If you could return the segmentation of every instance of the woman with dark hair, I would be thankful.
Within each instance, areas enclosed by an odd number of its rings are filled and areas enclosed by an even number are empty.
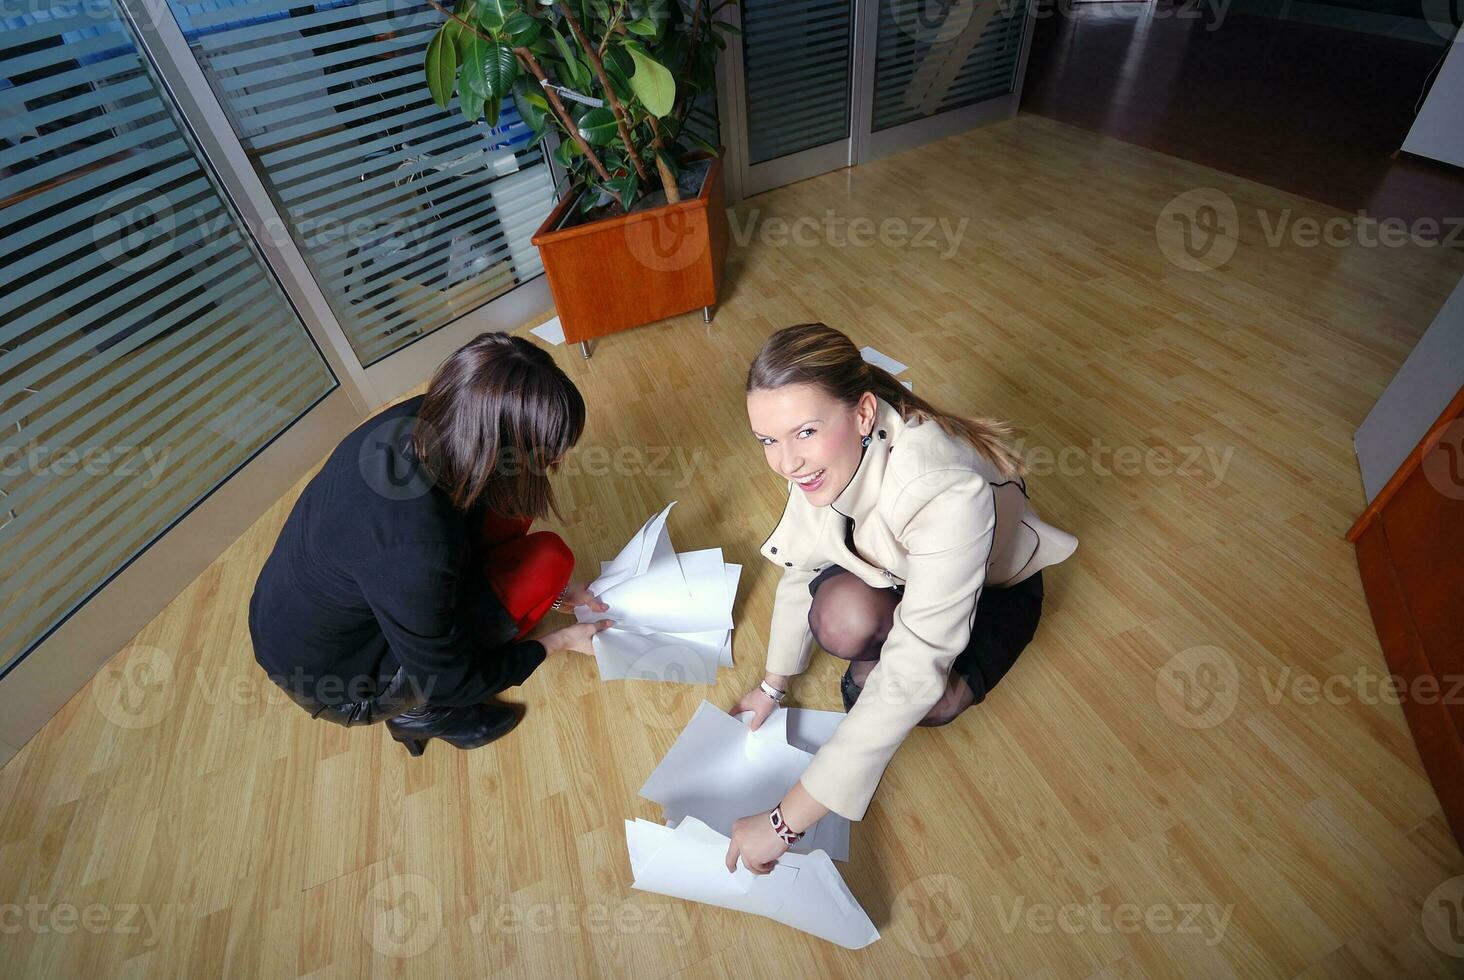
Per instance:
[[[818,322],[785,328],[768,339],[749,370],[746,387],[749,422],[771,469],[788,482],[789,498],[783,517],[760,551],[784,571],[775,595],[764,679],[731,710],[752,712],[755,730],[786,696],[790,679],[807,668],[811,639],[833,656],[850,661],[840,686],[847,715],[778,807],[737,821],[726,860],[730,872],[738,861],[761,875],[819,819],[832,810],[851,820],[861,820],[889,761],[913,727],[944,725],[987,696],[1035,633],[1043,599],[1040,569],[1069,557],[1077,540],[1040,520],[1027,501],[1021,461],[1005,441],[1009,429],[998,422],[949,415],[912,393],[887,372],[865,362],[849,337]]]
[[[524,682],[551,650],[591,651],[591,637],[611,621],[570,626],[529,641],[525,637],[549,611],[582,604],[605,610],[583,584],[569,584],[575,557],[552,532],[527,533],[531,522],[555,509],[548,475],[580,438],[586,414],[580,392],[546,352],[520,338],[486,332],[457,351],[438,369],[425,394],[387,408],[353,431],[335,450],[298,499],[258,579],[248,613],[256,660],[286,693],[314,716],[352,727],[384,721],[391,735],[417,757],[432,737],[464,749],[485,745],[513,729],[519,715],[490,696]]]

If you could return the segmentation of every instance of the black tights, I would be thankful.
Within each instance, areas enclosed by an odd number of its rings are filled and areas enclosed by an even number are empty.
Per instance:
[[[819,585],[809,612],[809,625],[819,645],[833,656],[850,661],[853,680],[861,685],[878,660],[883,645],[893,625],[893,613],[901,598],[893,588],[876,589],[866,584],[852,573],[844,572],[830,577]],[[953,670],[948,679],[946,689],[921,722],[922,726],[933,727],[947,724],[975,702],[974,695],[965,680]]]

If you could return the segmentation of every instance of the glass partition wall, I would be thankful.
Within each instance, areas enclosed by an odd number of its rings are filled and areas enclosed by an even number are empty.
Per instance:
[[[455,102],[443,110],[431,102],[421,75],[425,46],[441,16],[424,0],[34,0],[0,14],[0,396],[0,764],[367,412],[425,379],[442,356],[482,329],[511,329],[551,307],[531,235],[555,203],[553,177],[527,128],[506,105],[497,126],[466,123]]]
[[[720,9],[718,16],[741,28],[740,44],[730,45],[719,67],[719,84],[728,124],[729,172],[736,198],[858,163],[1016,114],[1032,21],[1026,0],[743,0]]]

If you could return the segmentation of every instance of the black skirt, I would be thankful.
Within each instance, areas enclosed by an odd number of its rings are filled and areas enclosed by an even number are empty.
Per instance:
[[[1041,571],[1020,582],[1008,587],[985,586],[982,590],[976,606],[971,635],[967,645],[954,661],[953,669],[967,681],[977,704],[1002,679],[1034,636],[1040,618],[1043,596]],[[831,564],[808,585],[813,596],[824,581],[847,570]],[[903,587],[895,586],[896,592],[903,592]]]

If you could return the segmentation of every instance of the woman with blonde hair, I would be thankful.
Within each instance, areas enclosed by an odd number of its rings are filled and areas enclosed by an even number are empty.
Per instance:
[[[767,873],[779,857],[828,811],[861,820],[891,757],[915,725],[942,726],[987,696],[1037,630],[1043,598],[1041,570],[1070,556],[1077,539],[1039,519],[1027,499],[1022,463],[1005,441],[1009,430],[1000,423],[945,413],[905,388],[888,372],[865,362],[848,336],[819,322],[788,327],[770,336],[749,369],[746,386],[748,418],[771,469],[788,482],[789,498],[783,517],[760,551],[783,570],[772,613],[765,676],[731,711],[752,711],[755,730],[783,700],[791,678],[807,668],[811,641],[850,664],[840,685],[848,715],[777,808],[743,817],[736,824],[726,860],[730,872],[738,860],[755,873]]]

